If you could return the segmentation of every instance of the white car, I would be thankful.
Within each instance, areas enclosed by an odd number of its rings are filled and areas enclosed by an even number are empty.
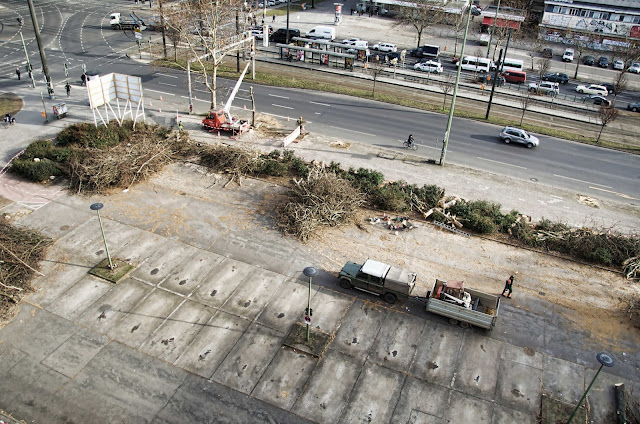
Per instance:
[[[268,1],[267,2],[267,6],[271,7],[276,5],[276,2],[274,0],[270,0]]]
[[[591,85],[578,85],[575,90],[579,93],[584,94],[597,94],[606,97],[609,93],[606,87],[599,85],[593,84],[589,84]]]
[[[416,63],[414,66],[414,70],[417,70],[425,72],[440,74],[443,70],[441,63],[434,61],[425,61],[427,62],[420,63]]]
[[[263,32],[262,30],[258,30],[254,29],[255,30],[251,30],[251,35],[255,37],[256,39],[261,40],[263,39]]]
[[[374,44],[372,48],[381,52],[396,52],[398,47],[394,44],[390,43],[376,43],[378,44]]]
[[[633,63],[629,68],[628,71],[632,73],[636,73],[636,74],[640,73],[640,63],[636,62],[637,63]]]
[[[360,39],[358,38],[351,38],[347,39],[343,39],[341,43],[344,44],[351,45],[355,44],[356,41],[360,41]]]
[[[624,70],[624,66],[625,66],[624,62],[621,60],[615,60],[613,63],[613,68],[616,70]]]
[[[555,82],[546,81],[542,81],[537,83],[530,83],[528,86],[528,92],[534,92],[540,94],[548,94],[552,96],[555,96],[559,94],[559,83]]]

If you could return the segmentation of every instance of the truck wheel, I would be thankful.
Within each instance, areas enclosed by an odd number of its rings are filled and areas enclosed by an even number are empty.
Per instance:
[[[459,322],[459,321],[453,318],[450,318],[449,321],[449,323],[453,325],[457,325]]]
[[[466,322],[460,322],[460,326],[465,329],[470,327],[470,324]]]
[[[384,301],[390,304],[392,304],[396,303],[397,299],[397,296],[392,293],[386,292],[383,296]]]
[[[340,284],[341,287],[345,289],[350,289],[353,287],[350,281],[346,279],[341,279],[339,284]]]

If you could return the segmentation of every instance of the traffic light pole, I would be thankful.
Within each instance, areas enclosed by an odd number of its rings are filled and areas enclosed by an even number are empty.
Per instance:
[[[53,86],[51,78],[49,72],[47,61],[41,37],[33,4],[33,0],[27,0],[31,18],[33,23],[36,39],[38,46],[42,64],[42,66],[46,81],[49,94],[53,97]]]
[[[27,72],[30,77],[33,89],[34,87],[35,89],[35,81],[33,77],[32,67],[31,66],[28,54],[24,40],[22,32],[22,30],[19,31],[23,47],[25,54],[27,65]]]

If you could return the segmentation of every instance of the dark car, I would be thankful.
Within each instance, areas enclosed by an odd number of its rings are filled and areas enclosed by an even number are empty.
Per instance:
[[[599,95],[590,95],[589,98],[592,99],[594,104],[597,105],[611,106],[611,101]]]
[[[588,56],[584,56],[583,60],[583,64],[591,66],[594,65],[595,61],[595,58],[592,56],[586,55]]]
[[[637,103],[629,103],[627,106],[627,110],[634,111],[632,112],[636,112],[640,111],[640,102],[635,102]]]
[[[285,28],[280,28],[271,34],[270,40],[276,43],[285,43],[286,39],[287,29]],[[291,28],[289,28],[289,42],[295,37],[300,37],[300,30]]]
[[[542,78],[543,81],[548,81],[560,83],[564,84],[568,83],[569,79],[568,75],[563,73],[548,73],[550,74],[545,74]]]
[[[614,93],[615,89],[615,85],[611,83],[600,83],[597,85],[600,85],[606,88],[609,94],[610,94]]]
[[[603,68],[607,68],[609,65],[609,59],[606,57],[603,56],[599,58],[598,62],[598,66]]]
[[[542,56],[545,58],[552,58],[553,56],[553,52],[551,48],[546,48],[542,50]]]

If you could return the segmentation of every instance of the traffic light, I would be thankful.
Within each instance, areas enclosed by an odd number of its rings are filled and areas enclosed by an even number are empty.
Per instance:
[[[308,316],[312,316],[313,310],[312,308],[305,308],[305,314]]]

